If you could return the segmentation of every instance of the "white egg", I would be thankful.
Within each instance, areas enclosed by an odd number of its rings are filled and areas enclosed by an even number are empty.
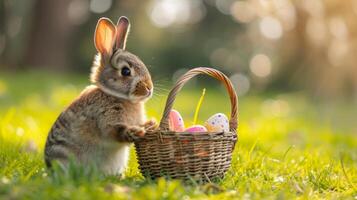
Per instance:
[[[210,117],[204,124],[205,127],[207,128],[208,132],[229,132],[229,121],[226,115],[222,113],[217,113]]]

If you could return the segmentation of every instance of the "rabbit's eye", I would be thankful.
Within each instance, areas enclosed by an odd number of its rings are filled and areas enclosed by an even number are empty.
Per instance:
[[[131,70],[127,67],[123,67],[121,70],[122,77],[123,76],[130,76],[131,74]]]

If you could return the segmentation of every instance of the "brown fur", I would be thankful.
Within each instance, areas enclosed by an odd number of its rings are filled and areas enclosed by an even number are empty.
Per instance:
[[[49,134],[45,149],[45,157],[47,165],[56,158],[67,159],[72,156],[79,158],[84,157],[81,155],[91,153],[91,147],[97,145],[105,140],[115,140],[118,142],[131,142],[134,138],[136,133],[142,134],[143,130],[134,126],[144,125],[144,110],[143,103],[134,103],[111,96],[105,93],[95,86],[90,86],[84,90],[80,96],[59,116]],[[80,160],[86,164],[89,160]],[[134,128],[134,132],[130,131]]]
[[[145,128],[150,128],[155,127],[155,123],[151,121],[145,123],[145,115],[144,104],[145,100],[151,97],[153,86],[150,74],[143,62],[136,56],[122,49],[113,49],[115,44],[113,36],[122,34],[115,33],[116,29],[111,21],[105,18],[101,18],[98,22],[95,38],[95,44],[99,54],[96,56],[92,70],[91,79],[94,85],[88,87],[59,116],[52,127],[48,135],[45,148],[45,160],[47,165],[51,166],[52,161],[57,160],[62,165],[67,166],[69,159],[73,157],[78,164],[85,165],[93,164],[104,172],[110,174],[117,174],[123,171],[127,163],[129,147],[129,143],[134,141],[138,137],[142,137],[145,132]],[[117,30],[127,31],[130,24],[127,18],[120,18],[118,23],[121,28]],[[129,76],[120,74],[123,67],[129,68],[131,73]],[[125,48],[126,36],[121,43]]]

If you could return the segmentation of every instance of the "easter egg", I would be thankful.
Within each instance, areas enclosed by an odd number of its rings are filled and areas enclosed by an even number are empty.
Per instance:
[[[194,125],[190,127],[185,130],[185,132],[207,132],[207,131],[206,127],[205,127],[201,125]]]
[[[169,114],[169,126],[171,131],[180,132],[184,131],[185,128],[183,119],[178,111],[174,110],[171,110]]]
[[[205,122],[204,126],[207,128],[208,132],[229,132],[229,122],[227,116],[222,113],[217,113],[212,116]]]

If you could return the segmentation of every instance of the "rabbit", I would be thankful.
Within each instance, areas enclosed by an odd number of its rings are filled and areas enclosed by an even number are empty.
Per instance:
[[[127,166],[130,143],[136,139],[144,136],[146,130],[151,127],[156,126],[156,122],[152,120],[146,122],[144,103],[152,96],[153,90],[153,85],[149,71],[143,62],[135,55],[125,50],[127,37],[130,27],[130,23],[127,17],[120,17],[116,26],[107,18],[99,18],[94,35],[95,46],[98,52],[94,60],[91,75],[91,81],[93,84],[84,89],[81,93],[59,116],[50,130],[46,141],[44,154],[46,166],[51,167],[53,161],[56,161],[62,166],[66,168],[70,160],[74,159],[75,163],[84,166],[93,165],[98,169],[108,175],[121,175]]]

